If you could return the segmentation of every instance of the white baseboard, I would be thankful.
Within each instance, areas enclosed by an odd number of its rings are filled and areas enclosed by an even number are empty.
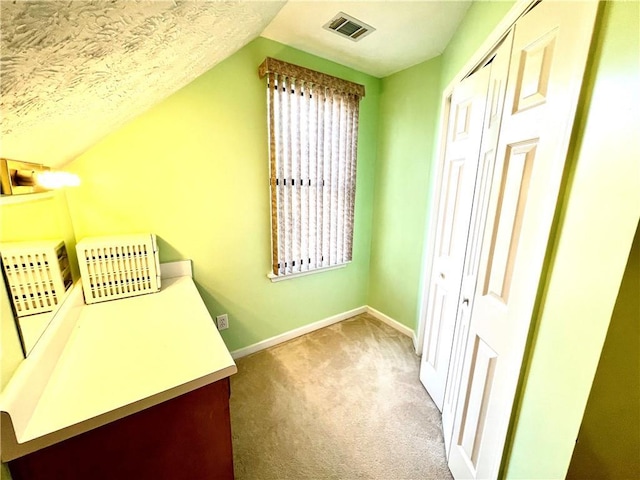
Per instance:
[[[231,353],[232,358],[236,359],[241,358],[265,349],[285,342],[314,331],[339,322],[360,314],[367,312],[367,307],[363,306],[349,311],[338,314],[284,333],[233,351]]]
[[[401,333],[413,338],[415,336],[414,331],[410,328],[401,323],[385,314],[367,305],[367,312],[379,320],[395,329]]]
[[[338,314],[284,333],[233,351],[231,353],[232,358],[238,359],[268,348],[285,342],[306,334],[350,318],[363,313],[367,313],[403,334],[412,337],[415,350],[417,340],[415,332],[410,328],[381,312],[369,306],[363,306],[352,310]]]

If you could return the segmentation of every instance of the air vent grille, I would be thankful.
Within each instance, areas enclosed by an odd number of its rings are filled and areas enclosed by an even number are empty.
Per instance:
[[[360,40],[374,31],[375,31],[375,28],[353,17],[342,12],[341,12],[336,15],[322,27],[325,29],[336,33],[346,38],[356,41]]]
[[[85,300],[87,304],[151,293],[159,291],[161,286],[158,250],[155,235],[148,234],[140,235],[86,238],[79,242],[76,247],[82,279]]]
[[[20,317],[50,312],[57,306],[65,292],[72,284],[71,274],[64,241],[51,241],[52,242],[16,243],[1,244],[3,267],[16,315]]]

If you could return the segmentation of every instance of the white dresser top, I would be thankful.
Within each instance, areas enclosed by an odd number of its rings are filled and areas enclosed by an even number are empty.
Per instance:
[[[237,372],[236,366],[201,298],[191,277],[184,276],[163,280],[161,292],[85,306],[79,309],[78,318],[40,396],[27,419],[15,427],[16,445],[8,438],[6,424],[2,426],[2,460],[6,461],[97,427],[229,376]],[[2,409],[12,417],[11,402],[3,400]]]

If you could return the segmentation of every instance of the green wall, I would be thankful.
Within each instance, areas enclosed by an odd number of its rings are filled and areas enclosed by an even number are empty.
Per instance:
[[[506,472],[509,478],[563,478],[566,474],[576,440],[640,214],[640,192],[638,188],[640,148],[640,113],[637,107],[640,102],[640,69],[639,60],[640,2],[604,2],[594,36],[594,44],[585,76],[584,90],[577,118],[577,126],[568,160],[568,172],[547,271],[547,278],[541,295],[522,383]]]
[[[378,138],[378,161],[376,166],[374,208],[369,297],[369,305],[411,328],[416,328],[418,300],[426,217],[428,208],[431,161],[431,154],[434,148],[440,94],[439,89],[440,57],[383,79],[380,100],[380,126]]]
[[[567,477],[576,480],[587,478],[611,479],[640,478],[640,268],[640,228],[639,224],[628,261],[587,405]]]
[[[468,11],[442,55],[441,88],[443,91],[465,65],[516,2],[512,0],[500,0],[498,1],[476,1],[472,3]]]
[[[371,277],[369,289],[369,305],[413,329],[417,328],[419,318],[419,301],[422,290],[421,276],[426,232],[430,219],[431,195],[435,174],[434,166],[438,148],[440,112],[443,90],[480,46],[514,3],[510,1],[474,2],[442,55],[382,79],[380,102],[380,128],[378,138],[378,161],[376,166],[373,229],[371,252]]]
[[[211,315],[229,313],[230,329],[221,332],[229,349],[234,350],[325,318],[367,304],[373,190],[380,80],[263,38],[258,38],[181,90],[100,142],[69,165],[69,169],[82,177],[82,186],[69,192],[69,204],[78,241],[85,236],[153,231],[160,238],[160,260],[193,259],[195,280]],[[265,82],[258,77],[257,68],[267,55],[364,84],[367,96],[361,101],[353,261],[345,268],[273,283],[266,276],[270,268],[270,227],[266,99]]]

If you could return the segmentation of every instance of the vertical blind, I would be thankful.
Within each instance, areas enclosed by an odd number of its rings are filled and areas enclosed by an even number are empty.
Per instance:
[[[359,103],[364,94],[364,86],[271,58],[267,58],[259,68],[260,77],[267,77],[272,237],[272,267],[274,276],[284,276],[344,264],[351,261],[352,255]]]

